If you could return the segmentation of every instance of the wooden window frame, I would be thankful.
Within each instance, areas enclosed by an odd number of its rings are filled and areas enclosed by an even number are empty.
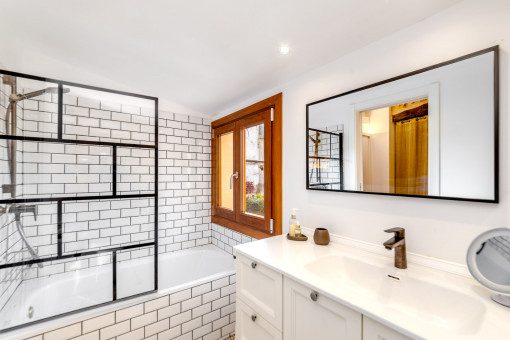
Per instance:
[[[257,239],[265,238],[277,235],[281,235],[282,231],[282,93],[275,95],[212,122],[212,160],[211,164],[212,184],[212,208],[211,221],[217,224]],[[273,109],[273,120],[268,122],[271,127],[270,141],[264,140],[265,147],[271,144],[271,158],[267,163],[271,168],[270,182],[265,187],[265,192],[269,186],[271,194],[266,196],[269,200],[271,215],[265,218],[265,223],[268,227],[269,220],[273,219],[273,233],[267,232],[254,225],[246,218],[239,218],[241,204],[243,204],[242,195],[239,191],[238,186],[234,186],[234,214],[230,214],[218,206],[219,194],[217,163],[218,146],[216,140],[218,133],[229,131],[229,127],[243,119],[249,120],[257,114],[264,112],[269,109]],[[234,136],[234,145],[238,145],[234,151],[234,164],[239,164],[239,160],[242,156],[242,149],[240,145],[241,135],[237,132]],[[242,173],[244,169],[240,169],[240,178],[244,178]]]

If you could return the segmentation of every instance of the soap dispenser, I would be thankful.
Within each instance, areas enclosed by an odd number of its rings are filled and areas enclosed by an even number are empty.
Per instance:
[[[299,221],[297,219],[296,212],[298,209],[293,207],[291,217],[289,221],[289,235],[292,237],[296,237],[296,229],[299,225]]]

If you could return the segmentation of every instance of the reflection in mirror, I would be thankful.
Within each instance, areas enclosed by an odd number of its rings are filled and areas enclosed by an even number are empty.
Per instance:
[[[343,189],[342,176],[343,171],[342,152],[342,136],[341,127],[336,125],[332,126],[324,127],[323,130],[317,129],[309,129],[309,157],[309,183],[310,187],[326,189]]]
[[[487,231],[478,236],[471,244],[467,253],[467,265],[470,272],[477,281],[488,288],[499,293],[510,294],[510,229],[501,228]],[[510,308],[510,297],[501,294],[497,294],[491,297],[495,301]]]
[[[428,99],[421,100],[367,111],[359,111],[357,120],[362,122],[358,137],[361,141],[360,156],[361,160],[362,176],[360,184],[360,190],[371,192],[383,192],[403,194],[428,195]]]
[[[481,244],[480,248],[476,253],[476,264],[479,269],[481,274],[488,279],[493,282],[500,285],[510,285],[510,236],[496,236],[491,238],[490,238]]]
[[[497,202],[497,101],[497,46],[480,52],[396,78],[307,105],[307,189],[393,194],[440,198]]]

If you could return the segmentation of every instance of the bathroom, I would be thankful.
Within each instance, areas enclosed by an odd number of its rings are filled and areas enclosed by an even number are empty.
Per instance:
[[[240,253],[253,260],[252,250],[280,239],[289,242],[286,255],[304,267],[316,258],[305,258],[299,247],[312,247],[318,256],[346,246],[366,253],[366,263],[389,262],[390,274],[414,276],[413,270],[447,273],[471,284],[482,307],[471,326],[452,335],[460,321],[443,333],[420,333],[420,326],[403,321],[401,325],[344,299],[349,307],[410,338],[504,338],[510,328],[497,322],[510,312],[490,299],[493,292],[472,278],[466,262],[467,251],[479,234],[498,228],[508,228],[508,133],[509,25],[510,3],[504,0],[397,1],[371,0],[364,6],[349,1],[240,3],[228,0],[197,5],[156,0],[151,7],[132,0],[122,1],[70,3],[54,0],[7,0],[0,4],[1,13],[8,13],[0,23],[5,48],[0,49],[0,265],[0,339],[234,339],[253,339],[238,325],[240,293],[237,282]],[[493,165],[488,176],[475,176],[468,187],[481,186],[474,200],[443,199],[344,192],[359,188],[360,182],[350,181],[348,154],[341,173],[333,158],[327,165],[312,165],[306,157],[314,155],[315,132],[306,137],[312,103],[494,47],[498,45],[499,87],[497,132],[487,143],[477,164]],[[254,123],[240,120],[226,129],[228,116],[250,108],[260,114],[258,129],[250,135],[250,189],[245,200],[236,200],[244,170],[235,156],[225,174],[215,173],[215,162],[226,154],[218,153],[214,130],[223,128],[236,144],[238,129]],[[408,269],[393,268],[396,251],[384,249],[383,243],[392,236],[385,229],[404,227]],[[293,207],[307,242],[285,240]],[[444,182],[434,182],[434,173],[429,171],[429,197],[451,184],[467,187],[460,177]],[[310,180],[309,169],[326,171],[334,182],[328,191]],[[328,246],[315,246],[313,236],[316,227],[328,228],[331,241]],[[332,123],[331,143],[338,143],[337,134],[344,133],[343,143],[349,143],[347,123]],[[319,281],[309,280],[320,299],[335,298]],[[429,136],[434,134],[433,88],[429,97]],[[250,214],[230,214],[234,207],[250,203]],[[263,312],[253,324],[267,322],[267,330],[276,327]],[[232,30],[232,25],[253,21],[258,18],[256,26]],[[294,339],[281,325],[274,338]],[[272,145],[259,142],[272,129]],[[271,264],[259,257],[256,271]],[[445,164],[448,160],[429,158],[429,164]],[[217,177],[226,194],[217,195]],[[447,320],[446,312],[437,311],[436,319]],[[488,325],[483,324],[489,315],[498,317]],[[482,333],[491,324],[494,333]],[[318,319],[311,314],[304,324]],[[241,227],[254,222],[255,228]]]

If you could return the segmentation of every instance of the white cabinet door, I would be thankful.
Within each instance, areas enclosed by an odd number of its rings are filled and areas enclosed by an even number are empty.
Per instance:
[[[280,331],[282,330],[282,274],[274,271],[242,255],[238,255],[236,262],[236,297],[242,300],[252,308],[261,316]]]
[[[278,330],[241,300],[237,298],[236,305],[236,327],[235,331],[236,339],[243,340],[282,340],[282,333]]]
[[[365,316],[363,316],[363,340],[412,340],[412,339],[384,325]]]
[[[315,292],[311,289],[285,277],[284,280],[284,325],[283,332],[285,340],[319,340],[323,339],[332,340],[336,339],[343,340],[361,340],[362,336],[362,315],[320,294],[316,297],[311,295]]]

